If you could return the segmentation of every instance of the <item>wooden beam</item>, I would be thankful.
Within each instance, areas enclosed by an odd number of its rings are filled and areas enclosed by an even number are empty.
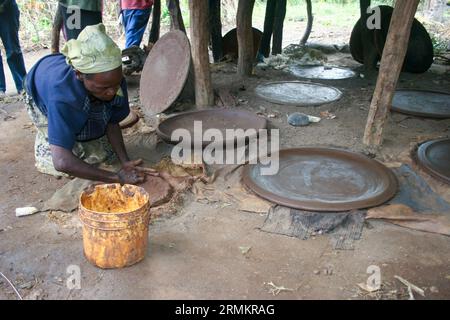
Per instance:
[[[208,2],[204,0],[190,0],[189,3],[191,29],[190,27],[192,57],[193,61],[195,78],[195,94],[197,107],[201,108],[214,106],[214,96],[212,87],[209,63],[208,45],[210,37],[210,34],[208,26]]]
[[[377,83],[370,108],[363,141],[365,145],[374,146],[379,146],[382,142],[382,134],[384,125],[389,113],[399,76],[403,65],[407,50],[410,36],[411,28],[419,2],[419,0],[397,0],[395,6],[392,16],[386,43],[383,53]]]
[[[152,21],[149,38],[148,45],[156,43],[157,40],[159,40],[160,34],[160,29],[161,9],[161,0],[154,0],[152,16]]]
[[[253,63],[255,60],[253,40],[252,20],[252,16],[255,0],[239,0],[237,16],[237,34],[239,50],[238,65],[238,74],[243,77],[251,75],[253,70]]]

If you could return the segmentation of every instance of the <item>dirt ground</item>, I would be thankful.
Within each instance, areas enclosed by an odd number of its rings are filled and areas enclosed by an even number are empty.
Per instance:
[[[40,174],[35,170],[33,155],[34,134],[23,104],[17,102],[8,104],[1,103],[0,138],[0,271],[14,283],[21,295],[29,299],[380,299],[408,299],[406,287],[393,277],[398,275],[425,290],[425,298],[416,295],[416,299],[450,299],[450,237],[410,230],[386,223],[370,221],[364,229],[362,239],[355,242],[355,251],[334,251],[326,235],[317,236],[305,241],[284,236],[265,233],[259,230],[265,219],[264,215],[238,211],[235,206],[223,207],[195,202],[192,194],[187,194],[183,205],[175,216],[160,218],[150,226],[148,255],[145,260],[134,266],[119,270],[100,270],[89,264],[83,256],[81,228],[75,213],[68,215],[39,214],[23,218],[15,218],[15,208],[26,206],[40,200],[46,200],[69,180],[54,178]],[[347,80],[318,82],[331,84],[344,92],[343,98],[337,102],[323,106],[298,108],[271,104],[256,97],[253,90],[258,84],[270,81],[295,78],[281,71],[258,69],[254,77],[243,83],[234,75],[232,64],[213,73],[214,86],[226,88],[240,100],[237,108],[276,115],[270,119],[272,127],[280,128],[282,147],[319,146],[335,146],[361,152],[366,151],[361,141],[375,81],[359,77]],[[375,153],[379,161],[403,161],[411,145],[426,137],[449,136],[450,120],[430,120],[393,113],[386,126],[384,146]],[[448,91],[450,80],[448,70],[434,66],[433,71],[418,75],[402,74],[399,88],[417,88]],[[287,115],[295,111],[318,116],[322,110],[336,114],[336,118],[301,128],[287,125]],[[382,291],[371,294],[362,292],[357,286],[371,276],[365,272],[371,264],[381,267]],[[81,289],[69,290],[65,284],[70,275],[66,270],[71,264],[81,268]],[[347,53],[328,57],[332,63],[361,71],[360,65],[354,62]],[[16,299],[14,293],[5,281],[0,278],[0,299]],[[47,52],[43,51],[26,55],[28,66]],[[273,296],[269,282],[290,289]],[[137,95],[137,84],[134,78],[130,83],[132,97]],[[442,195],[450,202],[449,188],[441,187]],[[244,256],[238,247],[252,247]]]

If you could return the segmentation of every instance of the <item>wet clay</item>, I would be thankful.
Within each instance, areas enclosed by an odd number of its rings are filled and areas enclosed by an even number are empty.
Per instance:
[[[140,185],[143,188],[149,193],[151,207],[155,207],[163,204],[169,202],[173,194],[173,189],[170,184],[160,177],[147,176],[146,182]]]
[[[118,183],[115,185],[99,185],[89,192],[84,193],[81,197],[81,205],[88,210],[103,213],[112,213],[131,212],[137,210],[146,204],[148,200],[148,196],[142,193],[137,189],[127,185],[121,187]]]

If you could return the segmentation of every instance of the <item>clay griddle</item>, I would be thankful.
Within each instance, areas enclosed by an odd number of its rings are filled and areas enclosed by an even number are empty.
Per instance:
[[[446,183],[450,184],[450,139],[441,139],[439,140],[432,140],[421,144],[417,151],[416,161],[420,167],[433,176],[438,179]]]
[[[139,121],[139,117],[135,111],[131,110],[128,116],[122,121],[119,123],[121,129],[124,129],[129,128],[133,126]]]
[[[289,72],[295,76],[298,77],[310,79],[336,80],[346,79],[351,78],[356,76],[355,72],[349,69],[345,68],[336,67],[316,66],[309,66],[293,65],[288,68]]]
[[[285,81],[283,82],[273,82],[260,85],[255,89],[255,93],[260,97],[270,102],[278,104],[298,106],[312,106],[321,105],[339,100],[342,96],[342,92],[336,88],[320,84],[297,81]]]
[[[178,97],[182,91],[186,82],[189,72],[191,60],[191,54],[189,41],[183,31],[172,31],[166,34],[157,41],[146,60],[142,73],[140,84],[140,99],[143,106],[143,111],[145,116],[149,117],[162,112],[169,108]]]
[[[220,109],[210,109],[212,110],[193,111],[179,114],[169,118],[160,123],[157,129],[157,133],[160,138],[169,143],[178,144],[182,139],[175,141],[171,139],[172,132],[177,129],[181,128],[186,129],[191,133],[192,142],[195,143],[194,138],[194,121],[202,121],[202,127],[203,133],[207,130],[211,128],[220,130],[224,138],[224,143],[227,143],[225,132],[226,129],[253,129],[257,130],[267,128],[267,120],[252,113],[238,110]],[[201,141],[203,147],[208,145],[211,141]]]
[[[402,113],[432,118],[450,118],[450,94],[436,91],[414,90],[397,90],[394,96],[391,110]]]
[[[234,28],[224,35],[222,39],[223,55],[229,55],[234,59],[238,58],[238,49],[237,30],[238,29]],[[259,49],[263,33],[259,30],[255,28],[252,28],[253,32],[253,40],[254,56],[255,58]]]
[[[146,190],[149,195],[149,199],[151,207],[155,207],[165,203],[169,202],[173,194],[173,190],[169,183],[162,178],[161,177],[147,176],[145,182],[139,186]]]
[[[363,155],[339,149],[317,148],[299,148],[280,150],[279,172],[275,175],[260,175],[261,164],[248,165],[244,168],[243,177],[243,183],[261,197],[278,204],[293,208],[305,210],[330,212],[343,211],[372,207],[382,204],[394,196],[398,187],[398,183],[394,174],[387,168],[378,162],[368,158]]]

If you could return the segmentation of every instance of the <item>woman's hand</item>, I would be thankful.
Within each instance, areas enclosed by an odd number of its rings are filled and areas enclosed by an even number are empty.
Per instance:
[[[138,160],[130,161],[123,163],[121,170],[117,174],[119,178],[121,184],[139,184],[145,182],[146,175],[157,176],[160,174],[156,170],[149,168],[139,167],[144,162],[140,159]]]

